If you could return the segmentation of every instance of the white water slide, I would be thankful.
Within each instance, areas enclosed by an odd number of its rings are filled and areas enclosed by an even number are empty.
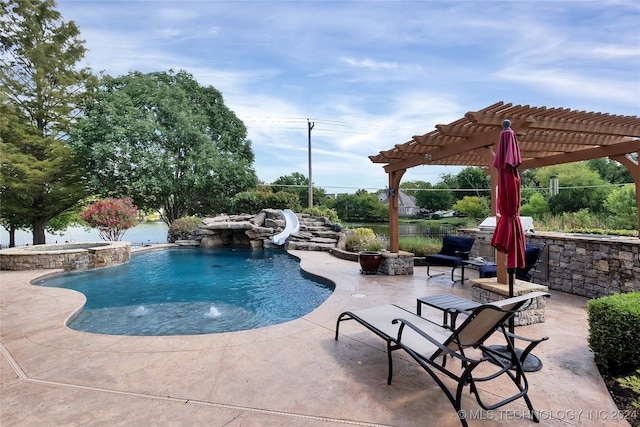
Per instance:
[[[299,221],[296,215],[293,211],[289,209],[280,210],[280,214],[285,221],[285,227],[283,231],[276,235],[272,236],[272,243],[279,245],[283,245],[290,234],[299,231]]]

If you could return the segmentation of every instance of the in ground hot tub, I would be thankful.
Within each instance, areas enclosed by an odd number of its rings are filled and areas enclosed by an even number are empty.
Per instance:
[[[0,250],[0,270],[62,269],[67,270],[83,270],[116,265],[129,262],[131,254],[131,242],[114,241],[112,242],[93,242],[71,243],[27,246]]]

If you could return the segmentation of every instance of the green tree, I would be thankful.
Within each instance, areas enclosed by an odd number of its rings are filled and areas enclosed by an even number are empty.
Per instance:
[[[557,214],[567,212],[576,212],[582,209],[587,209],[594,213],[602,212],[604,209],[604,201],[611,189],[604,187],[607,183],[601,179],[598,173],[589,168],[586,162],[577,162],[575,163],[563,164],[544,167],[536,170],[536,180],[542,184],[550,182],[550,177],[554,175],[558,176],[560,189],[559,194],[551,197],[549,201],[550,209],[552,213]]]
[[[3,222],[12,232],[21,228],[30,228],[33,233],[33,244],[45,244],[45,229],[53,219],[77,205],[87,194],[82,172],[69,149],[67,138],[76,121],[79,105],[89,96],[97,80],[88,68],[77,70],[76,66],[85,54],[84,41],[79,39],[80,31],[73,21],[64,22],[53,0],[38,1],[10,0],[0,3],[0,40],[2,52],[0,59],[0,114],[0,137],[2,153],[1,181],[2,201],[0,209]]]
[[[457,176],[449,173],[445,174],[441,174],[439,177],[440,179],[438,183],[439,184],[443,184],[448,188],[449,188],[453,189],[458,188]]]
[[[537,181],[536,183],[535,174],[535,169],[527,169],[523,170],[520,170],[519,173],[521,180],[521,186],[524,188],[529,187],[533,188],[538,187],[539,183]]]
[[[634,184],[629,184],[614,189],[610,192],[605,201],[604,205],[606,209],[611,215],[615,219],[615,223],[620,227],[629,230],[635,230],[638,225],[638,209],[636,201],[635,188]]]
[[[457,196],[459,199],[467,196],[488,197],[490,192],[486,191],[490,188],[491,177],[478,167],[467,167],[460,171],[456,176],[457,189],[470,189],[470,191],[465,191],[457,192]]]
[[[297,172],[294,172],[290,175],[285,175],[278,178],[271,183],[271,188],[274,193],[284,191],[298,195],[300,202],[303,207],[308,208],[308,194],[309,196],[308,187],[309,182],[307,177],[301,173]],[[313,194],[313,205],[322,205],[327,198],[326,191],[322,188],[314,186],[312,190]]]
[[[466,196],[454,204],[453,208],[460,213],[470,218],[473,218],[477,220],[488,216],[490,210],[488,202],[486,198],[475,196]]]
[[[414,197],[418,194],[420,189],[432,188],[431,183],[425,181],[418,180],[414,181],[401,182],[400,189],[406,194],[410,196],[414,196]]]
[[[629,170],[618,162],[605,158],[600,158],[598,159],[593,159],[586,161],[589,168],[597,172],[604,181],[614,184],[633,183],[633,178]]]
[[[347,194],[338,196],[336,200],[335,210],[341,220],[351,222],[380,222],[388,220],[388,208],[385,204],[381,203],[375,194],[371,194],[366,191],[361,189],[354,194]]]
[[[80,122],[77,132],[72,135],[72,145],[86,169],[90,171],[93,190],[109,197],[129,197],[143,210],[156,209],[168,225],[176,219],[191,215],[204,216],[230,211],[232,197],[237,193],[255,188],[258,182],[253,166],[254,156],[244,123],[224,104],[222,94],[213,87],[201,87],[187,71],[145,73],[135,72],[115,78],[108,76],[103,77],[97,95],[85,105],[86,118]]]
[[[527,203],[522,206],[520,212],[521,216],[530,216],[534,218],[538,219],[542,218],[545,214],[549,213],[549,207],[548,203],[542,194],[535,192],[530,197]]]
[[[416,198],[416,203],[419,207],[431,210],[431,211],[440,210],[447,210],[451,208],[454,202],[454,195],[444,183],[439,183],[434,186],[427,182],[421,191],[417,191]]]

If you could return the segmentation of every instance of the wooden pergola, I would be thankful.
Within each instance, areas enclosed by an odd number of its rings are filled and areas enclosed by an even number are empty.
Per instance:
[[[503,120],[510,120],[512,129],[516,132],[520,146],[522,161],[520,170],[606,157],[621,163],[630,171],[635,183],[636,199],[639,209],[638,227],[640,231],[640,168],[638,160],[640,153],[640,119],[636,116],[624,116],[557,108],[535,107],[507,104],[499,102],[479,111],[466,113],[464,117],[447,125],[437,125],[435,130],[420,136],[413,136],[412,140],[369,157],[372,162],[385,164],[384,169],[388,175],[389,194],[390,251],[399,252],[398,194],[401,178],[408,168],[423,165],[451,165],[484,167],[491,175],[491,188],[496,189],[498,180],[498,171],[492,167]],[[492,214],[495,215],[496,191],[491,191]]]

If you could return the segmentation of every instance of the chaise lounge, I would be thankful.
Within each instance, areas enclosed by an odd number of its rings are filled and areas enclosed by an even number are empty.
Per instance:
[[[506,330],[505,322],[529,301],[537,297],[549,295],[542,292],[533,292],[525,295],[498,301],[474,308],[461,325],[453,330],[449,329],[394,305],[389,305],[341,313],[337,320],[335,339],[338,339],[340,323],[347,320],[355,320],[386,341],[388,360],[388,384],[391,384],[393,372],[392,351],[403,350],[413,358],[437,383],[457,411],[461,424],[467,426],[465,414],[461,407],[463,391],[466,385],[484,410],[492,410],[521,398],[525,401],[533,421],[539,422],[528,395],[528,383],[521,363],[535,346],[548,338],[533,340],[511,334]],[[515,389],[512,395],[490,404],[485,403],[482,399],[479,383],[492,381],[505,375],[514,383]],[[506,341],[507,357],[502,353],[498,353],[489,346],[485,346],[484,342],[498,330],[502,333]],[[515,338],[529,342],[525,350],[516,352],[513,342]],[[441,377],[442,374],[458,383],[454,391],[450,390]],[[484,368],[482,376],[475,376],[475,370],[480,365],[493,367],[490,373]],[[447,367],[447,356],[461,363],[459,369],[457,363],[449,363],[454,366]],[[495,400],[496,396],[489,393],[490,399]]]

